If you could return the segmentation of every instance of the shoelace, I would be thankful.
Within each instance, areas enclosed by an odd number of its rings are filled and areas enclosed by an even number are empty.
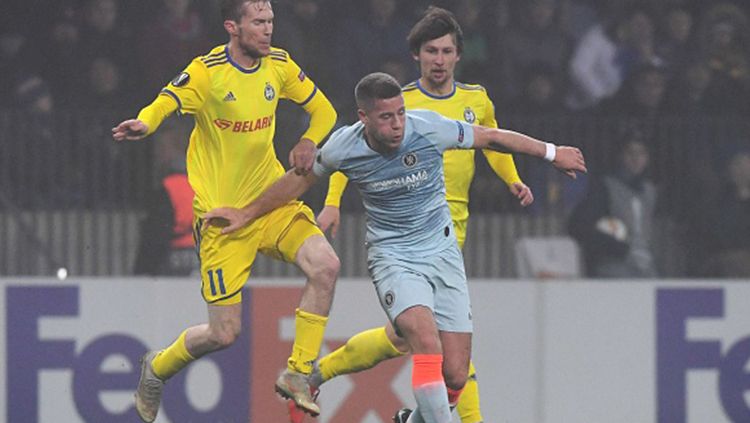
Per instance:
[[[156,401],[160,397],[162,389],[163,384],[159,381],[151,379],[149,379],[144,382],[145,390],[145,398],[144,398],[147,402],[152,403]]]

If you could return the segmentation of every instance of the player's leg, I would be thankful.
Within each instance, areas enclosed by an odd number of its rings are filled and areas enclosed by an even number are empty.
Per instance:
[[[407,341],[412,352],[412,387],[417,404],[413,415],[419,415],[420,419],[413,421],[423,421],[427,423],[446,423],[451,421],[451,415],[448,400],[448,395],[443,374],[443,360],[442,347],[432,312],[428,307],[417,305],[402,312],[396,319],[396,325]]]
[[[408,346],[403,338],[397,336],[390,322],[384,327],[370,329],[359,333],[348,339],[346,343],[334,351],[321,358],[311,374],[309,381],[314,397],[316,395],[320,386],[324,383],[338,376],[363,371],[371,368],[383,361],[403,355],[408,352]],[[290,423],[300,423],[304,421],[304,412],[298,409],[294,402],[290,400],[288,407]]]
[[[450,422],[450,411],[447,399],[447,393],[442,372],[442,349],[433,312],[434,302],[433,286],[425,276],[425,269],[431,267],[431,262],[421,266],[411,261],[407,263],[390,256],[373,256],[369,258],[370,272],[382,307],[398,332],[406,341],[412,353],[412,387],[418,406],[414,413],[420,413],[424,420],[431,423],[436,422],[441,423]]]
[[[462,423],[479,423],[483,422],[483,418],[481,414],[480,403],[479,388],[477,380],[476,371],[473,362],[470,362],[468,377],[462,393],[459,398],[456,409]]]
[[[162,351],[151,351],[143,357],[141,377],[136,394],[136,410],[143,421],[150,422],[154,420],[158,411],[163,383],[176,374],[194,360],[208,353],[230,346],[236,339],[241,329],[241,289],[248,276],[258,243],[257,228],[252,226],[244,229],[232,236],[221,236],[218,229],[212,227],[200,232],[201,224],[199,218],[195,224],[197,245],[201,261],[202,294],[208,305],[208,323],[191,327],[182,332],[174,342]]]
[[[480,409],[479,388],[477,380],[476,371],[473,362],[470,362],[469,375],[465,386],[458,403],[456,409],[462,423],[481,423],[483,420]],[[453,226],[459,249],[462,249],[465,243],[468,225],[468,210],[465,203],[448,201],[451,214],[453,218]]]
[[[308,379],[319,353],[332,301],[340,264],[334,251],[314,222],[314,216],[311,210],[299,202],[294,202],[271,213],[260,250],[265,254],[296,264],[307,277],[299,307],[295,315],[295,338],[291,355],[287,363],[287,369],[276,382],[276,389],[279,394],[295,401],[296,405],[312,415],[317,415],[320,411],[311,395]]]
[[[440,338],[443,354],[443,365],[442,370],[447,393],[447,401],[451,410],[455,407],[462,393],[464,385],[467,379],[471,346],[471,333],[446,332],[440,331]],[[393,419],[396,421],[404,421],[408,423],[422,423],[429,422],[424,412],[422,412],[422,405],[418,403],[417,408],[411,413],[404,409],[400,410]],[[408,416],[407,420],[402,416]]]
[[[435,259],[435,266],[438,270],[427,275],[435,287],[435,300],[434,311],[436,324],[439,329],[444,358],[443,372],[448,394],[448,400],[451,407],[455,407],[460,398],[469,374],[473,326],[471,312],[471,306],[462,255],[458,248],[452,248],[442,252]],[[419,422],[417,415],[408,421]]]
[[[386,326],[367,330],[350,337],[344,345],[323,357],[319,360],[318,367],[311,378],[311,385],[316,388],[331,379],[338,376],[358,372],[369,369],[386,360],[404,355],[409,351],[408,345],[404,339],[395,334],[395,330],[389,322]]]

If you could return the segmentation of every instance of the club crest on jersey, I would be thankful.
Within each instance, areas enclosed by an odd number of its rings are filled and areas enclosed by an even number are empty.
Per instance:
[[[385,293],[384,298],[384,302],[387,308],[391,308],[393,306],[395,299],[395,295],[393,291],[390,290]]]
[[[416,165],[418,161],[416,154],[412,152],[410,152],[403,156],[402,161],[405,167],[410,168]]]
[[[187,72],[182,72],[174,78],[171,82],[172,85],[176,87],[180,87],[185,85],[189,82],[190,78],[190,76]]]
[[[274,99],[275,95],[275,91],[272,85],[268,82],[267,82],[265,86],[264,92],[264,96],[266,100],[270,101]]]
[[[473,124],[476,120],[476,115],[472,109],[470,108],[472,107],[466,107],[464,111],[464,117],[465,121],[471,124]]]

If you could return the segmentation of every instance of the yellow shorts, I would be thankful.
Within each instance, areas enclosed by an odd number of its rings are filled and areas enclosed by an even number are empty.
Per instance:
[[[309,237],[316,235],[324,236],[315,222],[314,213],[300,201],[293,201],[273,211],[254,221],[250,225],[232,233],[224,235],[220,234],[221,228],[212,226],[201,232],[202,219],[196,218],[194,226],[195,241],[200,260],[202,295],[207,303],[217,305],[229,305],[241,302],[241,291],[250,274],[252,265],[258,251],[271,257],[289,262],[294,262],[298,250]]]
[[[469,215],[468,208],[468,204],[464,202],[452,201],[448,201],[449,208],[454,228],[454,232],[458,242],[459,249],[463,250],[464,243],[465,241]]]

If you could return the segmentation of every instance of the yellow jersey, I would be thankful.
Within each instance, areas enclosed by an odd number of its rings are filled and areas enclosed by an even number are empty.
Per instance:
[[[455,82],[452,92],[443,96],[436,96],[426,91],[417,80],[402,88],[406,109],[426,109],[439,113],[445,117],[493,128],[498,127],[494,114],[494,106],[482,85]],[[452,220],[464,220],[468,218],[469,188],[475,172],[474,154],[475,150],[448,150],[444,152],[444,173],[446,189],[446,197],[451,206]],[[493,170],[508,185],[521,181],[511,155],[488,150],[482,150]],[[338,206],[347,180],[342,173],[332,175],[326,200],[326,205]]]
[[[194,209],[200,214],[216,207],[244,207],[286,172],[275,154],[273,142],[277,104],[280,98],[286,98],[308,109],[312,103],[330,103],[284,49],[273,48],[268,56],[261,58],[253,68],[244,68],[231,59],[226,44],[215,48],[205,55],[196,58],[160,92],[160,97],[167,96],[175,101],[177,113],[194,115],[195,123],[187,153],[187,169],[190,183],[195,192]],[[335,111],[332,120],[328,117],[322,128],[310,128],[304,136],[318,144],[335,123]],[[153,126],[153,119],[143,110],[138,117]],[[150,127],[149,133],[157,129]],[[157,118],[156,127],[161,122]]]

